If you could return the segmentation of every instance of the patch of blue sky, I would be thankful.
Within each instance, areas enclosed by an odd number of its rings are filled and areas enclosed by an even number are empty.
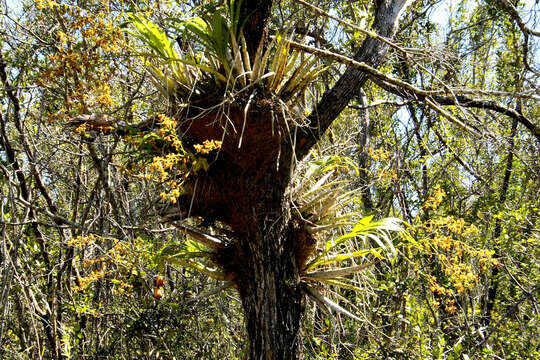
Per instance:
[[[4,0],[0,6],[2,10],[2,15],[4,15],[6,11],[10,14],[15,16],[19,16],[23,14],[24,10],[22,5],[27,1],[23,0]]]

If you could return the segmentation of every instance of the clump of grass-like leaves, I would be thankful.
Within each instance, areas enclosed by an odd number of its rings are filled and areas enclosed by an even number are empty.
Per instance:
[[[263,85],[274,95],[287,105],[294,105],[300,100],[309,84],[322,72],[326,70],[326,66],[317,64],[319,60],[314,55],[306,55],[291,49],[288,38],[278,35],[264,50],[262,42],[254,56],[250,56],[247,50],[246,40],[238,23],[239,4],[231,0],[227,16],[223,16],[220,11],[216,9],[198,17],[171,20],[173,26],[177,31],[180,38],[190,39],[191,43],[181,48],[173,43],[164,31],[148,19],[134,14],[130,16],[131,29],[130,34],[142,41],[145,47],[139,54],[145,57],[145,62],[152,76],[152,80],[163,95],[185,99],[192,97],[202,97],[208,91],[218,89],[223,90],[223,97],[233,99],[240,93],[250,89],[257,84]]]
[[[296,187],[295,196],[299,199],[297,210],[300,216],[306,220],[307,231],[313,235],[319,233],[320,242],[301,272],[303,288],[308,296],[317,304],[329,312],[335,311],[356,320],[359,318],[319,291],[317,286],[322,284],[360,292],[358,274],[386,258],[393,262],[398,253],[393,243],[393,233],[409,239],[410,237],[402,227],[401,220],[392,217],[375,220],[372,215],[364,216],[355,210],[354,201],[358,190],[346,190],[346,182],[334,179],[342,171],[358,171],[351,159],[337,155],[325,157],[311,162],[301,183]],[[348,301],[342,296],[341,301]]]

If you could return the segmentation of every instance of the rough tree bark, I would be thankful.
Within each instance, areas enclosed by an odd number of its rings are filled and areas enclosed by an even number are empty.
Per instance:
[[[274,174],[269,174],[264,182],[268,193],[272,194],[264,204],[259,214],[254,217],[249,237],[241,240],[242,248],[246,248],[246,267],[249,273],[244,282],[238,287],[242,300],[250,343],[249,359],[294,359],[301,358],[302,346],[299,335],[300,325],[305,301],[300,286],[299,269],[295,257],[295,242],[298,232],[290,223],[289,201],[285,195],[285,179],[276,179]]]

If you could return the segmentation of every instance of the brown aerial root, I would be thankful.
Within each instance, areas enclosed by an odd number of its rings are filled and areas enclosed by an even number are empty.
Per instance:
[[[294,219],[291,221],[291,225],[293,228],[294,235],[294,240],[293,247],[296,261],[299,271],[303,271],[308,261],[315,252],[317,247],[318,239],[316,235],[310,234],[307,230],[305,226],[305,221],[300,219]]]
[[[245,109],[247,105],[241,106],[234,104],[222,109],[213,110],[183,121],[179,128],[185,136],[196,143],[202,143],[206,140],[213,140],[222,141],[220,153],[228,162],[246,171],[253,171],[253,169],[266,169],[275,164],[279,151],[280,146],[285,135],[286,128],[281,111],[273,110],[271,106],[260,101],[260,104],[254,103],[246,113]]]

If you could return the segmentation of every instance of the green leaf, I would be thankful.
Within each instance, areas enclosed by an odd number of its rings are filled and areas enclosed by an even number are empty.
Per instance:
[[[372,248],[370,249],[365,249],[352,252],[334,255],[321,257],[317,258],[313,261],[306,267],[306,271],[310,271],[319,266],[323,266],[337,262],[341,262],[353,258],[362,257],[368,255],[372,255],[378,258],[382,258],[380,250]]]
[[[333,279],[326,279],[322,280],[318,280],[320,281],[327,284],[336,286],[345,289],[355,291],[363,291],[364,289],[354,285],[346,283],[346,282],[342,280],[347,280],[345,279],[339,279],[341,280]]]

